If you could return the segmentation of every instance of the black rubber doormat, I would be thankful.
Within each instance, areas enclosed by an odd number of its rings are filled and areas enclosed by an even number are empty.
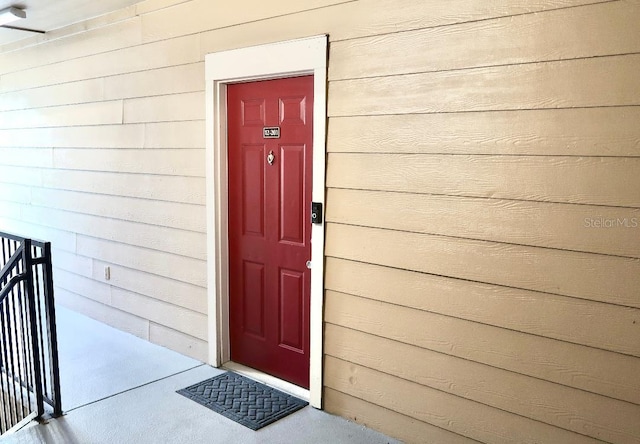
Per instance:
[[[228,418],[253,430],[258,430],[306,406],[307,402],[232,372],[228,372],[177,391],[180,394]]]

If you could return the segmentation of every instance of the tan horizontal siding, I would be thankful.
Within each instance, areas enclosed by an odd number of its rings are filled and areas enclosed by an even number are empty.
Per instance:
[[[163,95],[204,91],[204,62],[145,71],[109,77],[105,78],[104,83],[105,100]]]
[[[542,202],[404,193],[341,189],[330,189],[327,195],[328,202],[326,221],[403,231],[450,236],[463,236],[467,238],[535,246],[640,258],[640,244],[637,240],[640,229],[640,208],[631,208],[562,204]],[[620,227],[602,228],[603,221],[616,224],[620,223]]]
[[[193,358],[204,362],[208,361],[208,347],[207,342],[162,325],[151,322],[149,330],[149,340],[154,343],[168,348],[174,350],[178,350],[182,353]]]
[[[117,308],[140,317],[182,332],[203,340],[207,340],[207,317],[203,314],[192,311],[176,305],[167,303],[135,293],[116,288],[112,288],[112,305]]]
[[[170,122],[150,123],[145,125],[145,131],[144,148],[150,148],[154,149],[163,148],[205,148],[205,123],[203,119],[197,121]]]
[[[640,260],[619,257],[490,242],[336,224],[328,224],[326,256],[341,258],[481,282],[550,293],[640,308],[637,289],[640,284]]]
[[[638,389],[635,377],[639,365],[638,358],[577,345],[480,323],[401,306],[393,303],[382,302],[328,290],[326,296],[326,321],[335,324],[446,354],[599,394],[637,402]]]
[[[550,109],[540,110],[498,111],[475,113],[391,115],[375,116],[336,117],[329,119],[328,150],[337,153],[394,153],[516,155],[577,156],[622,156],[637,157],[640,153],[640,128],[635,123],[640,120],[640,108],[635,107],[619,108]]]
[[[419,29],[551,10],[598,3],[603,0],[549,0],[532,2],[525,0],[504,0],[489,2],[474,0],[460,1],[442,8],[438,0],[427,3],[423,0],[361,0],[356,2],[329,2],[310,4],[314,9],[306,11],[302,7],[297,10],[301,12],[252,21],[248,17],[240,18],[236,26],[230,26],[230,22],[218,14],[209,14],[207,18],[226,21],[203,23],[204,29],[226,34],[229,29],[235,36],[235,43],[256,34],[260,37],[253,44],[261,43],[268,39],[274,41],[330,32],[331,39],[339,40],[415,29]],[[172,6],[189,3],[189,0],[147,0],[127,9],[51,32],[49,36],[36,36],[2,47],[0,51],[7,50],[6,54],[0,54],[0,75],[77,58],[134,47],[141,43],[141,18],[155,11],[165,17],[177,12]],[[148,35],[148,39],[165,39],[167,32],[190,34],[194,32],[193,23],[183,26],[181,31],[162,30],[162,34]],[[248,6],[241,10],[251,13],[252,7]],[[257,30],[264,26],[263,36]],[[430,14],[424,14],[424,9],[430,9]],[[14,51],[19,51],[20,57],[15,56]],[[248,32],[237,31],[240,27]],[[206,31],[201,35],[208,38]],[[169,26],[175,26],[175,19]],[[244,45],[252,44],[245,40]]]
[[[78,32],[65,38],[54,39],[43,44],[36,44],[17,50],[0,54],[0,76],[9,73],[47,65],[73,58],[78,58],[99,53],[121,49],[125,47],[141,44],[140,25],[140,18],[136,17],[127,20],[114,22],[108,25],[93,29],[89,28],[82,32]]]
[[[116,75],[198,62],[200,58],[197,36],[188,36],[180,38],[171,39],[149,44],[128,47],[117,51],[110,51],[84,57],[75,58],[43,66],[39,66],[22,71],[3,75],[0,79],[0,92],[16,91],[44,86]]]
[[[156,148],[205,148],[204,131],[204,120],[196,121],[168,122],[159,122],[140,124],[63,127],[17,129],[0,130],[0,147],[15,148],[23,147],[28,148],[109,148],[113,149]]]
[[[640,432],[640,425],[636,420],[640,415],[640,406],[531,378],[515,373],[434,352],[345,328],[328,325],[326,333],[328,355],[410,381],[448,393],[517,414],[579,433],[588,430],[601,439],[611,442],[631,442]]]
[[[204,64],[202,62],[149,70],[94,79],[69,82],[51,86],[39,87],[31,89],[0,94],[0,111],[22,110],[26,109],[68,105],[131,98],[136,98],[160,95],[199,92],[204,90]]]
[[[76,250],[77,254],[97,259],[101,261],[119,265],[162,276],[198,286],[206,287],[206,262],[201,260],[131,245],[79,235],[76,242]]]
[[[344,416],[351,420],[359,422],[368,427],[374,428],[409,443],[417,443],[468,444],[479,442],[450,432],[443,429],[399,413],[362,400],[327,387],[324,392],[324,404],[327,411]]]
[[[100,303],[62,288],[56,286],[55,291],[56,302],[66,307],[109,325],[144,339],[149,340],[149,321],[123,311],[105,304]]]
[[[544,293],[481,283],[339,259],[328,258],[326,287],[331,290],[444,315],[560,340],[640,357],[640,340],[636,334],[639,309],[624,307]],[[623,391],[605,392],[609,396],[640,402],[640,387],[633,387],[633,380],[628,380]],[[360,276],[357,280],[352,276]]]
[[[340,391],[423,421],[430,424],[442,427],[465,436],[482,442],[501,443],[519,442],[524,443],[552,442],[573,443],[595,443],[599,441],[549,425],[465,399],[378,371],[327,356],[325,361],[326,383],[328,387]]]
[[[82,149],[54,149],[53,154],[53,166],[59,170],[74,170],[144,174],[205,177],[205,168],[201,160],[204,153],[204,149],[169,149],[147,150],[99,149],[86,148]]]
[[[331,188],[345,188],[414,193],[424,193],[478,197],[633,207],[640,207],[640,177],[637,173],[640,168],[640,157],[631,158],[548,156],[476,156],[470,155],[333,153],[328,156],[327,186]]]
[[[347,2],[349,0],[307,0],[303,3],[296,0],[283,0],[269,3],[253,0],[245,0],[242,6],[232,3],[213,3],[208,0],[195,0],[179,4],[174,7],[147,14],[142,17],[142,35],[143,41],[154,41],[164,39],[168,39],[218,28],[267,19],[272,17],[292,14],[325,6]],[[184,19],[177,21],[175,20],[176,13]]]
[[[31,89],[26,91],[20,91],[0,94],[0,111],[3,112],[7,111],[18,110],[85,103],[101,101],[105,99],[104,88],[104,81],[100,79],[89,80]]]
[[[171,202],[116,196],[101,195],[51,189],[33,188],[31,194],[30,201],[33,205],[91,215],[185,230],[206,233],[206,215],[204,206]]]
[[[147,122],[145,123],[202,120],[205,118],[205,109],[204,92],[190,93],[134,99],[128,99],[124,101],[124,106],[123,123],[136,123]]]
[[[34,206],[24,206],[22,210],[21,216],[25,221],[35,224],[45,223],[50,227],[65,230],[92,237],[161,251],[202,260],[206,259],[206,246],[205,242],[206,234],[190,231],[109,218]]]
[[[123,107],[121,101],[111,101],[107,102],[99,102],[75,105],[60,106],[16,111],[6,111],[0,113],[0,127],[6,129],[59,127],[76,126],[117,124],[122,123],[123,117]]]
[[[3,202],[3,214],[0,214],[0,226],[2,231],[36,239],[49,241],[57,248],[70,252],[75,252],[77,245],[77,234],[69,231],[58,229],[35,223],[31,223],[21,219],[21,212],[6,202]]]
[[[377,35],[409,30],[451,25],[458,23],[478,21],[499,17],[507,17],[522,14],[536,13],[577,6],[598,3],[598,0],[498,0],[489,2],[480,0],[462,0],[444,5],[440,0],[369,0],[360,2],[359,16],[351,17],[353,22],[352,29],[337,28],[337,32],[341,38],[365,37],[371,35]]]
[[[0,147],[33,147],[70,148],[83,148],[87,147],[102,148],[142,148],[144,145],[145,125],[117,125],[83,126],[69,127],[35,128],[0,130]]]
[[[82,295],[90,299],[110,306],[112,298],[112,292],[111,287],[107,284],[95,281],[95,280],[81,276],[71,271],[66,271],[59,268],[54,268],[55,283],[56,287],[72,292],[78,295]]]
[[[330,82],[329,93],[332,97],[328,107],[329,116],[375,115],[471,111],[508,110],[635,105],[640,104],[640,86],[636,74],[640,68],[640,54],[619,56],[599,57],[515,65],[498,66],[397,76],[390,76]]]
[[[53,266],[57,269],[65,270],[86,277],[92,277],[93,263],[94,261],[90,258],[77,255],[73,252],[65,251],[58,248],[52,248],[52,254]]]
[[[480,21],[498,17],[510,17],[516,15],[551,10],[595,3],[599,0],[578,0],[540,1],[534,2],[522,0],[484,2],[476,0],[459,1],[443,6],[439,0],[428,1],[420,0],[361,0],[353,2],[347,2],[332,6],[233,26],[223,27],[202,33],[202,54],[220,50],[328,33],[331,41],[340,41],[344,40],[416,29],[440,27],[453,24]]]
[[[44,170],[34,172],[42,177],[40,181],[45,187],[57,189],[76,191],[117,196],[136,197],[149,199],[205,205],[205,177],[166,176],[155,174],[133,174],[118,172],[83,171],[63,170]],[[22,176],[26,182],[34,176],[30,170],[28,175]]]
[[[422,29],[410,32],[390,34],[334,43],[332,47],[332,61],[329,73],[330,80],[348,79],[466,68],[485,66],[514,64],[640,52],[640,38],[637,31],[637,24],[640,20],[640,5],[621,2],[609,2],[600,4],[551,11],[543,14],[529,14],[478,21],[457,25]],[[579,26],[589,30],[587,35],[574,32]],[[406,50],[413,47],[420,47],[419,51]],[[614,30],[611,26],[612,21],[617,24]]]
[[[207,314],[207,307],[206,288],[204,287],[174,280],[169,278],[96,260],[93,260],[92,278],[97,281],[103,282],[115,287],[144,296],[183,307],[199,313]],[[107,282],[104,276],[104,267],[110,267],[110,278]]]

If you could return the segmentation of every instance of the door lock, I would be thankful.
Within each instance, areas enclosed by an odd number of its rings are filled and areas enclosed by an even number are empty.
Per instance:
[[[312,202],[311,217],[311,222],[315,224],[321,224],[322,222],[322,203],[316,202]]]

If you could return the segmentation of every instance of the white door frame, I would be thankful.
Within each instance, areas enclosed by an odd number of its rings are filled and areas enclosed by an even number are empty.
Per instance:
[[[327,50],[327,35],[208,54],[205,58],[206,104],[206,177],[208,313],[209,364],[219,367],[230,359],[229,347],[228,216],[227,131],[226,112],[226,84],[237,82],[280,78],[314,74],[313,169],[312,201],[324,204],[325,196],[326,118]],[[323,301],[324,297],[324,224],[313,224],[311,236],[310,375],[309,401],[313,407],[322,408]]]

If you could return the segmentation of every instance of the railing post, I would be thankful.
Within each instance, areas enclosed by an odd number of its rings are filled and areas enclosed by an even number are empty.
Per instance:
[[[0,400],[0,435],[45,414],[45,402],[53,407],[53,416],[61,416],[62,412],[56,318],[55,313],[51,247],[50,242],[41,242],[5,233],[0,233],[0,316],[2,323],[0,327]],[[11,405],[3,406],[2,402],[12,400]],[[8,395],[3,395],[6,388]]]
[[[46,323],[48,330],[50,349],[50,359],[52,374],[52,381],[54,409],[53,415],[58,416],[62,415],[62,408],[60,388],[59,360],[58,353],[57,330],[53,291],[52,253],[50,241],[44,244],[43,250],[45,261],[43,265],[45,273],[43,281],[44,287],[45,306],[47,319]]]
[[[31,343],[33,356],[34,387],[36,393],[37,411],[38,418],[44,414],[44,404],[41,367],[41,354],[38,334],[37,315],[35,299],[33,268],[32,244],[30,239],[23,239],[23,255],[25,279],[25,286],[28,308],[31,333]]]

